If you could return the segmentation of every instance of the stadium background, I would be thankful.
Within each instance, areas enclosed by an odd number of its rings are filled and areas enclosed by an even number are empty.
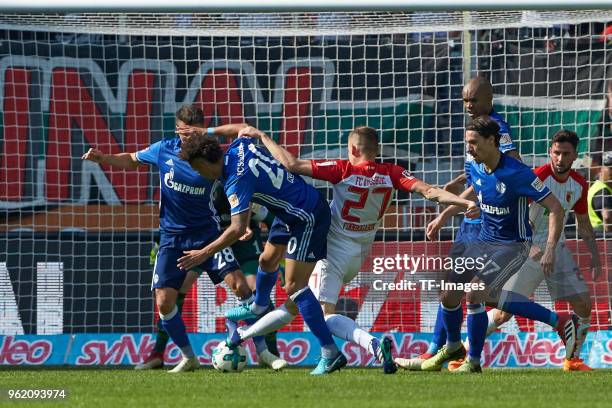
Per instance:
[[[3,29],[0,33],[0,124],[3,136],[0,145],[0,207],[4,221],[0,226],[0,294],[3,317],[0,321],[2,364],[12,364],[7,358],[19,340],[12,335],[56,335],[77,351],[79,339],[108,339],[109,349],[125,341],[145,348],[147,336],[122,336],[126,333],[150,333],[156,319],[150,285],[149,251],[157,232],[157,170],[144,168],[130,174],[82,162],[79,157],[92,145],[107,152],[136,151],[173,132],[175,108],[183,103],[201,104],[209,126],[245,121],[268,131],[302,157],[342,157],[348,129],[365,124],[380,129],[384,160],[399,163],[430,183],[442,185],[463,169],[463,126],[465,119],[460,94],[466,75],[462,32],[416,33],[385,35],[247,37],[135,36]],[[494,85],[496,110],[508,119],[521,154],[530,166],[545,163],[548,137],[563,126],[575,130],[581,137],[579,164],[587,175],[591,162],[602,154],[607,138],[606,85],[612,52],[600,37],[604,22],[543,28],[493,29],[473,32],[471,73],[480,72],[490,77]],[[360,278],[342,294],[357,306],[359,323],[375,332],[397,332],[398,350],[418,355],[420,346],[406,346],[404,333],[417,332],[413,340],[426,339],[435,319],[436,296],[431,293],[371,293],[366,264]],[[399,193],[388,214],[372,254],[444,254],[450,242],[423,243],[423,228],[437,210],[422,200]],[[223,287],[215,289],[203,278],[185,301],[184,316],[189,332],[221,332],[223,311],[234,302]],[[592,331],[603,350],[603,364],[612,364],[612,345],[608,339],[610,303],[606,278],[593,283],[586,272],[594,302]],[[535,332],[538,339],[553,339],[547,329],[520,319],[505,332]],[[611,265],[609,240],[599,240],[606,277]],[[572,242],[584,271],[588,265],[587,250]],[[296,319],[285,331],[305,331],[302,319]],[[138,354],[127,353],[113,363],[132,363]],[[452,239],[457,222],[443,233],[443,240]],[[25,337],[34,356],[34,343],[46,337]],[[276,290],[276,303],[284,301],[284,292]],[[529,337],[515,337],[515,342],[527,344]],[[544,290],[535,296],[547,302]],[[386,278],[401,281],[402,273]],[[511,342],[502,333],[497,340]],[[92,338],[69,335],[89,333]],[[572,238],[574,227],[566,229]]]

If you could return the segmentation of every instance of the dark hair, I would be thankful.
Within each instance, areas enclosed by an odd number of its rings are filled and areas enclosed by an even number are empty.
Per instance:
[[[176,119],[181,121],[190,126],[203,126],[204,122],[204,116],[203,112],[200,108],[195,105],[182,105],[176,113]]]
[[[553,137],[551,141],[551,145],[555,143],[559,143],[568,142],[573,146],[576,151],[579,143],[579,139],[576,133],[570,130],[563,129],[556,132]]]
[[[477,133],[481,136],[487,139],[492,136],[495,138],[495,142],[496,146],[499,146],[500,135],[499,134],[500,129],[499,125],[496,121],[485,115],[486,116],[480,116],[473,119],[466,125],[465,130],[468,131],[473,131]]]
[[[216,163],[223,157],[223,152],[219,143],[216,139],[206,136],[194,135],[181,142],[181,151],[178,153],[180,158],[189,162],[197,158],[201,158],[210,163]]]
[[[376,130],[370,127],[366,126],[359,126],[351,131],[350,135],[358,135],[359,139],[362,148],[372,153],[378,153],[378,136]]]

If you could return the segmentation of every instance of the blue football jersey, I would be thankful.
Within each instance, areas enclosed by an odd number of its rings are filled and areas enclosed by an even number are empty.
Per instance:
[[[530,240],[532,235],[528,214],[529,199],[538,202],[544,199],[551,192],[529,167],[517,160],[502,153],[498,165],[492,173],[487,173],[482,163],[471,162],[470,169],[472,185],[477,195],[481,211],[482,223],[479,239],[488,242],[521,242]]]
[[[305,182],[300,176],[290,173],[265,150],[254,144],[253,139],[243,138],[238,138],[230,146],[224,157],[224,169],[223,173],[225,190],[231,209],[231,215],[235,215],[248,209],[251,201],[265,206],[278,218],[287,224],[291,224],[311,219],[321,197],[320,193],[313,187]]]
[[[503,153],[516,149],[516,148],[512,140],[510,127],[500,114],[493,110],[492,110],[489,117],[498,123],[500,129],[498,133],[500,137],[499,146],[499,150]],[[467,180],[466,185],[471,185],[469,170],[470,162],[473,162],[473,157],[468,153],[466,153],[465,172]],[[476,224],[481,222],[481,218],[472,219],[465,217],[464,222]]]
[[[216,231],[220,231],[219,220],[213,202],[213,193],[218,181],[212,182],[202,177],[190,167],[188,162],[180,159],[178,155],[180,151],[180,138],[173,137],[163,139],[136,153],[137,160],[142,163],[157,166],[159,171],[160,181],[160,231],[167,233],[176,233]]]

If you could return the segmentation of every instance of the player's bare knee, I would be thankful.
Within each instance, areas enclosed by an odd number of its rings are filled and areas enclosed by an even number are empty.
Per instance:
[[[454,308],[458,306],[460,304],[461,300],[461,296],[462,292],[457,293],[456,291],[443,291],[440,296],[440,300],[442,304],[445,308]]]
[[[228,274],[227,274],[224,280],[229,288],[237,297],[242,299],[246,298],[250,296],[252,292],[243,274],[239,271],[234,271]]]
[[[298,315],[299,311],[296,304],[290,299],[287,299],[287,300],[284,304],[286,310],[293,315],[296,316]]]
[[[270,272],[276,271],[279,267],[281,259],[284,255],[283,247],[266,243],[264,250],[261,254],[259,258],[259,265],[262,270]]]
[[[323,312],[325,316],[331,315],[336,313],[336,308],[334,304],[326,302],[321,301],[320,303],[322,307]]]
[[[292,295],[300,289],[302,288],[300,286],[299,288],[296,281],[286,279],[284,288],[286,293],[290,296]]]
[[[466,294],[466,302],[473,304],[478,304],[483,302],[484,295],[482,292],[478,291],[472,291],[467,293]]]
[[[173,302],[168,298],[163,296],[156,298],[156,302],[159,313],[163,315],[168,314],[172,311],[175,305],[175,302]]]
[[[263,270],[267,272],[272,272],[278,269],[279,264],[279,260],[275,253],[271,251],[268,252],[264,251],[259,257],[259,267]]]
[[[591,302],[589,296],[580,296],[570,302],[574,311],[578,316],[582,317],[586,317],[590,316],[592,308]]]

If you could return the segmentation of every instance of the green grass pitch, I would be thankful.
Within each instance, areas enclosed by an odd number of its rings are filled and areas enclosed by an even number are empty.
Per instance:
[[[612,370],[599,370],[589,373],[564,373],[558,369],[488,369],[481,375],[454,375],[448,372],[432,373],[400,371],[395,375],[383,375],[379,369],[345,369],[327,376],[312,378],[306,369],[290,369],[277,373],[262,369],[248,369],[240,374],[223,374],[207,368],[196,372],[173,375],[161,370],[143,372],[125,369],[39,369],[1,368],[0,373],[0,388],[4,394],[0,399],[0,406],[41,406],[124,407],[294,407],[429,407],[539,407],[610,407]],[[12,403],[6,397],[7,388],[66,389],[68,396],[65,402],[45,402],[23,401]]]

